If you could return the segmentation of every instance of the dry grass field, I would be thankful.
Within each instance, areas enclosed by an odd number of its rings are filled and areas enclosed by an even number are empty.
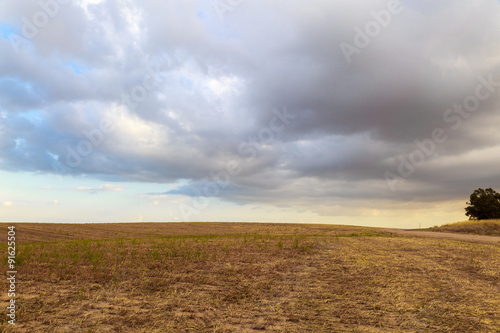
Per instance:
[[[430,231],[453,232],[464,233],[484,235],[489,235],[500,236],[500,220],[487,220],[483,221],[467,221],[449,224],[438,227],[431,228]]]
[[[480,244],[446,239],[399,236],[381,229],[325,225],[221,223],[142,223],[138,224],[97,224],[75,225],[45,224],[16,224],[17,252],[17,319],[15,329],[6,322],[7,280],[2,280],[1,332],[500,332],[500,244]],[[1,252],[6,253],[7,224],[2,224]],[[1,268],[7,272],[6,260],[2,260]]]

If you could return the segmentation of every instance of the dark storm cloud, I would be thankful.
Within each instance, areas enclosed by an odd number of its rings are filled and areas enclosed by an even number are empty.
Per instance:
[[[15,36],[22,36],[24,17],[30,20],[41,9],[38,2],[0,2],[1,22],[13,26],[16,34],[0,40],[0,148],[0,168],[11,170],[26,170],[53,173],[63,167],[64,173],[124,181],[179,182],[185,185],[166,193],[196,196],[212,181],[209,174],[223,170],[229,161],[235,161],[242,169],[217,196],[237,202],[324,203],[362,200],[416,201],[457,199],[479,186],[500,187],[495,155],[500,149],[499,85],[500,79],[500,5],[495,1],[400,1],[313,1],[245,1],[219,18],[210,1],[186,2],[162,1],[101,1],[61,4],[58,13],[16,52],[11,46]],[[385,180],[387,170],[398,177],[401,157],[407,160],[418,147],[414,140],[430,140],[435,129],[443,129],[446,140],[437,144],[410,176],[404,176],[393,193]],[[472,113],[445,113],[475,93],[481,77],[492,82],[490,94]],[[398,8],[370,39],[368,46],[356,47],[357,34],[394,6]],[[270,123],[284,107],[294,117],[280,123],[280,131]],[[103,118],[113,124],[113,131],[98,133]],[[91,154],[77,153],[82,141],[91,142]],[[342,42],[359,49],[346,57]],[[68,167],[68,154],[74,154],[73,163]]]

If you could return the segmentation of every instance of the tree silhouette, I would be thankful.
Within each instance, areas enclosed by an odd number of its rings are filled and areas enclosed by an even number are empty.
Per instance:
[[[479,188],[473,192],[470,196],[470,201],[465,204],[469,205],[465,208],[467,217],[468,215],[470,220],[500,219],[500,193],[498,193],[491,188],[485,189]]]

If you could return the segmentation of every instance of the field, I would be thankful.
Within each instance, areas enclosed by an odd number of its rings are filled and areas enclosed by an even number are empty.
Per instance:
[[[87,224],[83,225],[41,224],[20,224],[16,224],[17,295],[16,329],[7,323],[7,280],[2,278],[0,325],[2,332],[500,332],[500,244],[473,243],[446,239],[403,236],[381,229],[344,226],[241,223]],[[7,224],[2,224],[1,252],[7,253]],[[6,260],[2,260],[2,270],[7,272]]]

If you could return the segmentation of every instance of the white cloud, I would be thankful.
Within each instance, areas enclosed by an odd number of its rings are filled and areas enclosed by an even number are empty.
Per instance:
[[[79,187],[75,188],[76,191],[92,193],[107,192],[119,192],[125,190],[122,186],[107,184],[103,185],[101,185],[97,187]]]

